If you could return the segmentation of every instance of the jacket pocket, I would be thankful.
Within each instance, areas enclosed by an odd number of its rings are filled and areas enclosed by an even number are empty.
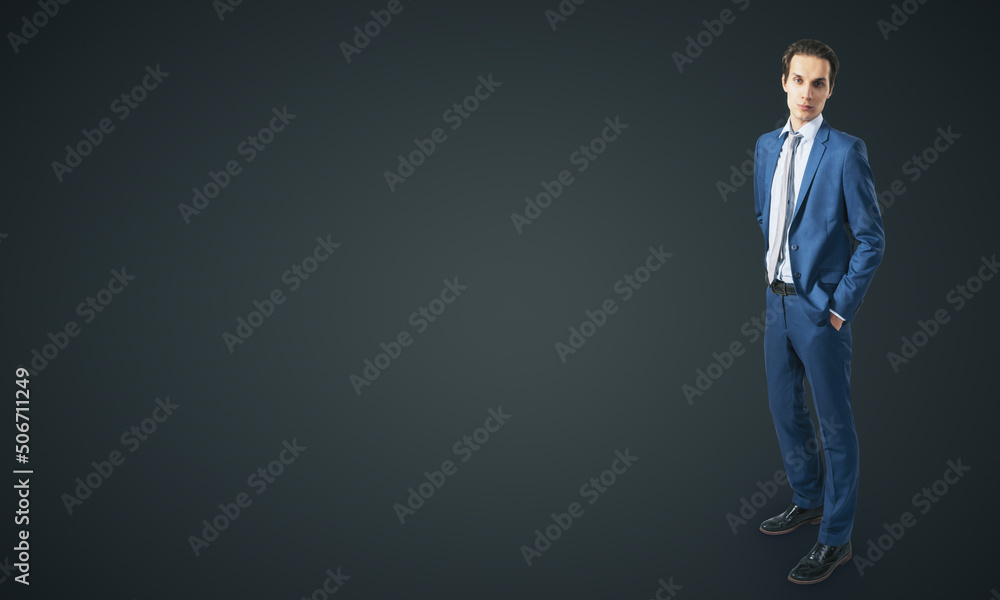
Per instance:
[[[835,270],[818,270],[817,275],[817,284],[822,288],[832,292],[835,290],[843,278],[846,274],[846,271],[837,269]]]

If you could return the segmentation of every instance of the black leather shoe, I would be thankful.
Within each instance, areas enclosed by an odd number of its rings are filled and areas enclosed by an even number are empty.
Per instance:
[[[763,521],[760,526],[760,531],[769,535],[780,535],[788,533],[807,523],[816,524],[820,524],[823,513],[823,506],[811,509],[805,509],[800,507],[793,503],[782,513]]]
[[[835,568],[848,562],[852,557],[852,547],[850,542],[839,546],[830,546],[817,542],[809,553],[799,561],[798,565],[789,573],[788,578],[791,582],[798,584],[813,584],[823,581],[831,575]]]

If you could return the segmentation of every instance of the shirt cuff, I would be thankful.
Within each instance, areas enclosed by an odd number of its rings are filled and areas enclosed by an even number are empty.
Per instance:
[[[846,321],[846,319],[835,311],[831,309],[829,309],[831,313],[835,315],[843,321],[847,322]]]

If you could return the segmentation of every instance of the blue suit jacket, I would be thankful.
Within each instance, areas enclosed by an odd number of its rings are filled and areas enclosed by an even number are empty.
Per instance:
[[[834,310],[848,322],[853,320],[884,253],[884,231],[865,145],[862,140],[831,128],[824,119],[814,140],[803,176],[788,233],[789,254],[794,286],[810,319],[819,326],[829,322],[829,309]],[[772,182],[783,141],[780,128],[759,137],[755,150],[754,191],[756,216],[765,238],[765,251],[768,245]]]

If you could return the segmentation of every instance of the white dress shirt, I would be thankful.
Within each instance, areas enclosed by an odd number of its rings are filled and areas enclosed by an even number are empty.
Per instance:
[[[765,264],[769,264],[770,253],[777,250],[777,246],[781,239],[783,223],[778,223],[778,212],[775,208],[775,203],[785,201],[784,192],[787,182],[786,164],[791,140],[790,116],[783,129],[778,133],[779,137],[788,133],[783,144],[779,155],[775,172],[771,185],[771,208],[769,214],[769,246],[765,255]],[[792,215],[797,204],[797,199],[804,173],[815,138],[823,121],[823,116],[821,115],[803,125],[798,131],[802,136],[795,151],[793,191],[795,197],[792,201],[791,207]],[[778,268],[777,279],[790,284],[794,283],[790,261],[789,240],[785,238],[784,259]],[[831,309],[830,312],[836,315],[843,320],[841,316]]]

